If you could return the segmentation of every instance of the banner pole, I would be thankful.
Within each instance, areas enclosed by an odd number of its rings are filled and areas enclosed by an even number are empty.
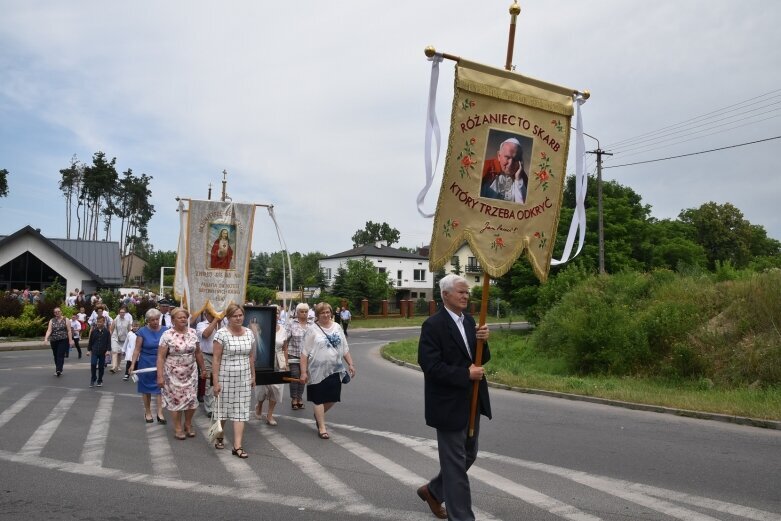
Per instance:
[[[512,61],[514,50],[514,45],[516,26],[517,16],[521,13],[521,8],[516,0],[511,6],[509,10],[511,17],[509,33],[507,53],[505,69],[509,71],[512,70]]]
[[[514,42],[517,17],[521,10],[517,1],[514,1],[509,10],[511,17],[505,69],[509,71],[512,69],[512,61],[514,50]],[[484,271],[483,274],[483,281],[480,312],[478,325],[481,327],[485,325],[488,303],[490,284],[490,275]],[[473,388],[468,433],[469,438],[474,437],[474,430],[477,416],[479,412],[477,408],[480,379],[473,382]],[[474,363],[477,367],[482,367],[483,340],[478,338],[477,342]]]
[[[481,300],[481,305],[478,324],[480,328],[485,324],[487,312],[488,300],[488,295],[490,287],[490,276],[485,272],[483,272],[483,280]],[[479,385],[480,381],[478,380],[473,382],[472,398],[471,403],[468,435],[470,438],[474,436],[474,431],[476,419],[479,412],[477,409]],[[479,367],[482,365],[482,357],[484,341],[478,338],[477,341],[474,364]]]

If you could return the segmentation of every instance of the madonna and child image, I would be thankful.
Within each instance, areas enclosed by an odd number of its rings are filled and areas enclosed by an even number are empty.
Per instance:
[[[236,236],[235,225],[220,223],[210,223],[209,228],[208,241],[212,245],[208,255],[208,267],[212,269],[221,269],[226,270],[235,269],[234,251]]]

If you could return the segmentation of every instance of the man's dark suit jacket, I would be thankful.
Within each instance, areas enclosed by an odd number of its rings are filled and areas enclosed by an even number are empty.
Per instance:
[[[472,395],[473,381],[469,379],[469,368],[473,361],[469,356],[458,328],[446,309],[442,307],[439,311],[427,319],[422,326],[419,343],[418,362],[424,373],[425,420],[428,426],[438,429],[453,431],[464,429],[468,424]],[[491,413],[487,382],[484,377],[479,383],[478,404],[480,413],[491,419]],[[464,327],[471,352],[475,355],[477,342],[475,320],[469,315],[465,314]],[[484,342],[482,362],[488,362],[490,358],[488,343]]]

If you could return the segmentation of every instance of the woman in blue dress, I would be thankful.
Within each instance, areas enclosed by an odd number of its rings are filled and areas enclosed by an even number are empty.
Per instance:
[[[152,308],[147,311],[145,315],[147,325],[136,332],[136,345],[132,360],[130,371],[140,370],[148,368],[156,368],[159,342],[162,335],[169,327],[161,326],[161,313],[158,309]],[[166,423],[163,413],[162,401],[157,379],[156,371],[138,373],[137,392],[141,394],[145,412],[145,422],[150,424],[154,421],[151,410],[151,396],[156,394],[157,420],[161,425]]]

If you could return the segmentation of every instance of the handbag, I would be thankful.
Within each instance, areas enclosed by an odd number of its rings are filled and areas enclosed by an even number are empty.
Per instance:
[[[212,414],[211,423],[208,433],[208,438],[211,443],[213,443],[218,439],[224,437],[224,433],[220,419],[219,421],[219,416],[220,396],[218,395],[215,399],[214,403],[215,407]]]

